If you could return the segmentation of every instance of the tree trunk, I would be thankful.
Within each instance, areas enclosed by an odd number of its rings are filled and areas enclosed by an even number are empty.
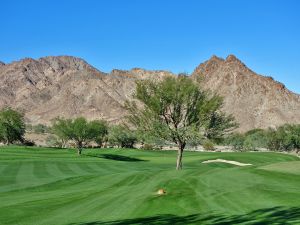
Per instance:
[[[78,156],[80,156],[82,152],[82,141],[79,141],[77,145],[78,152]]]
[[[176,170],[181,170],[182,168],[182,161],[183,151],[185,147],[185,144],[184,143],[180,143],[178,147],[178,153],[176,166]]]

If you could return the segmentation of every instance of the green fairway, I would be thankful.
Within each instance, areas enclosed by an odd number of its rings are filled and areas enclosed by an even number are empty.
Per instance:
[[[126,224],[258,224],[300,224],[300,161],[297,157],[285,154],[273,153],[211,153],[185,152],[183,162],[184,169],[180,171],[175,171],[176,151],[151,151],[104,149],[84,150],[82,156],[78,157],[75,150],[67,150],[31,147],[1,147],[0,152],[0,224],[31,225],[90,225],[103,224],[107,225]],[[201,161],[219,158],[233,160],[254,165],[242,167],[221,163],[202,164]],[[156,191],[161,188],[165,189],[167,193],[161,196],[156,195]]]

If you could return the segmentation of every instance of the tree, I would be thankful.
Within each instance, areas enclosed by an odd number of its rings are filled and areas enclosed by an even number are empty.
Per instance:
[[[229,137],[228,137],[226,142],[225,143],[231,146],[232,146],[235,151],[240,151],[244,150],[245,135],[238,133],[234,133],[236,134],[233,134]]]
[[[245,151],[256,151],[260,148],[266,148],[267,146],[267,133],[265,130],[259,129],[254,129],[247,131],[244,135],[244,145],[243,147]]]
[[[204,131],[204,136],[208,139],[214,140],[217,144],[218,143],[222,141],[224,136],[224,132],[227,133],[237,127],[237,123],[235,121],[233,116],[231,115],[225,116],[227,115],[223,112],[219,110],[223,107],[223,98],[217,95],[213,95],[209,99],[205,99],[201,108],[200,109],[200,120],[202,121],[205,132]],[[210,93],[206,93],[207,96]]]
[[[91,127],[94,127],[91,129],[97,130],[97,135],[94,140],[99,145],[97,146],[102,147],[103,143],[107,140],[108,130],[108,126],[106,122],[105,121],[97,120],[96,120],[91,122]]]
[[[69,119],[56,119],[52,127],[53,132],[63,140],[70,140],[74,141],[77,147],[78,151],[78,155],[81,155],[83,146],[88,142],[92,141],[92,140],[96,141],[97,138],[102,135],[103,131],[104,122],[100,121],[94,121],[88,122],[85,118],[81,117],[80,117],[73,120]]]
[[[118,146],[122,148],[133,148],[133,146],[137,140],[136,134],[125,126],[123,125],[114,125],[116,126],[112,126],[109,132],[109,136],[108,139],[110,143]]]
[[[11,144],[16,141],[18,141],[23,142],[24,140],[23,135],[24,137],[25,131],[25,125],[24,118],[23,114],[20,113],[10,108],[6,108],[0,111],[0,141],[4,142],[6,144]]]
[[[69,119],[57,118],[53,120],[52,123],[51,131],[60,139],[61,147],[65,147],[68,140],[72,139],[71,135],[72,131],[71,129],[73,120]]]
[[[300,150],[300,124],[297,125],[290,125],[292,126],[291,130],[292,130],[291,140],[293,144],[293,148],[297,151],[298,154]]]
[[[298,152],[300,148],[300,125],[296,125],[286,124],[279,127],[275,130],[273,129],[269,129],[268,134],[267,132],[268,141],[267,145],[270,150],[283,151],[288,151],[295,150]]]
[[[187,143],[192,140],[197,140],[205,138],[220,138],[236,126],[231,116],[227,116],[220,111],[222,101],[220,97],[213,95],[201,89],[199,85],[186,76],[179,76],[177,77],[165,77],[162,81],[146,80],[141,80],[136,82],[136,91],[134,95],[135,101],[127,102],[126,107],[129,112],[128,121],[137,129],[165,140],[174,142],[178,147],[178,153],[176,167],[177,171],[182,168],[182,156]],[[141,102],[142,106],[136,103]]]

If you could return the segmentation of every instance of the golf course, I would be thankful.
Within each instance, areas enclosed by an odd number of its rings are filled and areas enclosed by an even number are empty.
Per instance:
[[[300,224],[300,161],[298,157],[286,154],[267,152],[234,152],[230,153],[212,152],[184,152],[182,171],[175,171],[177,151],[152,151],[125,149],[84,149],[82,156],[77,156],[75,149],[65,149],[9,146],[0,148],[0,224],[29,225],[82,225],[103,224],[107,225],[128,224]],[[221,162],[201,163],[205,160],[221,159],[234,161],[252,165],[240,166]],[[156,192],[161,188],[166,192],[160,195]]]

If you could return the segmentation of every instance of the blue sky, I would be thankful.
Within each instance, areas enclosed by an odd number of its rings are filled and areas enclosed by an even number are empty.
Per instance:
[[[109,72],[112,68],[127,69],[134,67],[150,69],[164,69],[176,72],[191,72],[200,63],[214,55],[225,57],[229,54],[234,54],[252,69],[258,73],[273,77],[277,80],[283,82],[289,89],[300,94],[300,1],[294,0],[212,0],[208,1],[194,0],[83,0],[29,0],[23,1],[1,0],[0,13],[1,28],[0,37],[0,61],[7,63],[26,57],[37,58],[50,55],[71,55],[83,58],[101,71]]]

